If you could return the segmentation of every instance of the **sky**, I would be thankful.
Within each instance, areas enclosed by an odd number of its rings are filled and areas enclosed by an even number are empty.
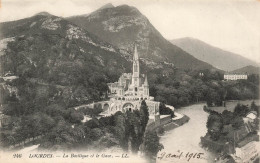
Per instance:
[[[0,0],[1,4],[0,11],[0,22],[16,20],[28,17],[42,11],[46,11],[54,15],[65,17],[76,15],[87,14],[95,10],[108,3],[111,3],[115,6],[125,4],[136,7],[144,15],[145,15],[154,26],[166,39],[170,40],[185,37],[190,37],[198,39],[216,47],[239,54],[247,58],[260,63],[260,0]]]

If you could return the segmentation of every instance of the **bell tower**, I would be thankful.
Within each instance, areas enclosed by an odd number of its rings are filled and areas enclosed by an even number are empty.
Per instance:
[[[139,62],[139,58],[136,45],[135,46],[133,58],[133,69],[132,82],[133,86],[134,84],[135,90],[135,91],[139,91],[137,90],[140,85],[140,73]]]

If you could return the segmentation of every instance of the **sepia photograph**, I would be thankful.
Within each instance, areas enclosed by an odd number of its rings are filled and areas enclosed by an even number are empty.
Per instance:
[[[108,163],[259,163],[260,159],[259,125],[260,115],[260,78],[260,0],[0,0],[0,162],[7,163],[81,163],[85,162]]]

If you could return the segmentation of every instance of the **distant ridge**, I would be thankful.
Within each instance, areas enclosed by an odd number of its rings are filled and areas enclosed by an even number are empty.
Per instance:
[[[232,73],[241,73],[246,74],[244,73],[251,74],[260,74],[260,67],[257,67],[249,65],[249,66],[244,67],[236,70],[232,71]]]
[[[227,71],[231,71],[250,65],[255,66],[259,66],[259,64],[244,57],[240,55],[230,52],[221,49],[208,44],[200,40],[192,38],[186,37],[187,38],[183,38],[172,40],[171,39],[171,43],[181,48],[196,58],[212,65],[217,68]]]

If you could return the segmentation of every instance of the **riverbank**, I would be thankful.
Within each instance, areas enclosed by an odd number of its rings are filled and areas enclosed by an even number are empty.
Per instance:
[[[201,137],[201,143],[204,148],[218,154],[218,157],[215,159],[221,160],[218,162],[225,162],[224,160],[236,162],[252,162],[258,159],[259,161],[259,157],[260,151],[255,146],[260,145],[259,140],[259,117],[257,113],[258,106],[252,107],[252,103],[253,101],[257,104],[259,104],[259,100],[246,100],[247,101],[226,101],[226,105],[219,107],[210,107],[204,106],[203,110],[210,114],[210,122],[211,126],[208,126],[208,131],[205,136]],[[239,107],[235,111],[236,104],[241,104],[246,106],[243,108]],[[250,113],[255,116],[247,116]],[[240,112],[242,109],[243,113]],[[226,110],[229,112],[224,112]],[[221,126],[217,126],[220,124]]]
[[[160,142],[164,147],[164,149],[160,151],[157,155],[157,163],[163,162],[186,163],[184,162],[195,163],[204,163],[213,162],[216,157],[214,153],[206,150],[200,146],[200,137],[205,135],[207,131],[206,124],[208,116],[208,113],[203,111],[203,107],[207,103],[200,103],[180,108],[175,110],[180,114],[185,115],[181,119],[176,121],[179,126],[175,126],[173,130],[169,130],[160,136]],[[202,155],[200,158],[196,157],[189,159],[185,156],[192,153],[201,153]],[[165,156],[169,154],[178,156],[182,153],[181,157],[165,157],[159,160],[158,158],[165,154]]]
[[[221,113],[225,110],[233,112],[237,104],[246,105],[246,106],[250,106],[253,101],[255,102],[255,104],[259,106],[260,104],[260,100],[258,99],[254,99],[250,100],[242,100],[244,101],[236,100],[231,100],[225,101],[225,106],[216,106],[208,107],[209,110],[219,112],[217,113]]]
[[[172,130],[176,128],[181,126],[189,121],[190,119],[188,116],[184,115],[182,115],[182,117],[178,119],[174,119],[173,117],[172,122],[169,123],[162,126],[159,127],[161,127],[165,130],[163,131],[167,131]]]

